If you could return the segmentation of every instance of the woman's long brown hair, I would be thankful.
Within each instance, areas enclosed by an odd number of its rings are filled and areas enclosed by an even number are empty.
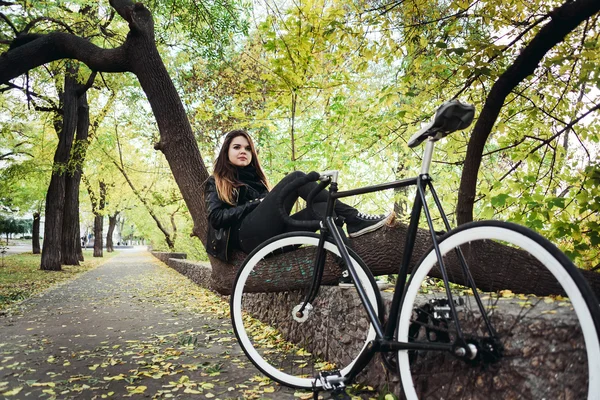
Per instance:
[[[236,168],[229,160],[228,153],[230,145],[233,139],[239,136],[245,137],[251,148],[251,160],[250,165],[254,166],[257,174],[261,182],[270,190],[268,182],[260,164],[254,143],[248,133],[244,130],[234,130],[227,133],[225,139],[215,163],[213,175],[214,175],[218,195],[220,199],[231,205],[235,205],[234,191],[239,187],[243,185],[237,178],[237,173]]]

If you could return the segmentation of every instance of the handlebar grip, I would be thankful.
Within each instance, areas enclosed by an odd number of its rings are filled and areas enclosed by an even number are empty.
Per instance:
[[[303,177],[296,179],[285,187],[284,187],[279,196],[278,201],[278,208],[280,215],[287,225],[303,229],[317,230],[320,226],[320,222],[318,219],[309,221],[303,221],[295,220],[288,215],[283,206],[284,200],[288,195],[298,188],[310,182],[316,181],[320,178],[320,174],[313,171]]]

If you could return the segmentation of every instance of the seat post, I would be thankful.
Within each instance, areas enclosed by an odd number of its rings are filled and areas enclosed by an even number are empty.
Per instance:
[[[422,161],[421,174],[421,175],[425,175],[429,173],[429,169],[432,161],[432,157],[434,148],[434,144],[436,140],[432,138],[429,138],[426,142],[426,144]]]

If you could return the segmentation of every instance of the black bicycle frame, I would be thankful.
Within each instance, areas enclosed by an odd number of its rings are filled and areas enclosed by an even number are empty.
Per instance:
[[[443,220],[447,230],[451,229],[446,215],[441,207],[441,203],[434,189],[429,175],[424,174],[414,178],[406,179],[344,191],[337,191],[337,184],[330,187],[325,223],[325,227],[333,239],[356,285],[359,296],[367,313],[376,333],[376,339],[368,344],[359,357],[347,377],[352,380],[370,361],[376,352],[418,349],[423,350],[452,351],[454,344],[428,343],[405,343],[394,341],[393,339],[399,316],[399,309],[402,302],[406,286],[410,261],[413,253],[421,212],[424,211],[444,282],[453,320],[458,320],[456,309],[449,287],[448,277],[441,255],[430,212],[426,200],[426,189],[429,187],[437,208]],[[342,238],[335,225],[333,214],[335,201],[342,198],[409,186],[416,186],[417,190],[406,237],[403,257],[389,314],[389,318],[385,331],[377,314],[369,301],[351,260]],[[462,331],[457,325],[458,345],[470,351],[464,339]],[[319,246],[319,252],[324,251]],[[463,268],[468,271],[465,264]]]

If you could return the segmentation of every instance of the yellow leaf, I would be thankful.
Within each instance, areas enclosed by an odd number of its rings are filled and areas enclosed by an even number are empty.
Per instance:
[[[215,396],[215,395],[211,393],[208,393],[204,396],[207,398],[211,398]]]
[[[13,396],[19,394],[23,388],[24,387],[17,387],[9,391],[2,393],[3,396]]]
[[[40,382],[38,383],[34,383],[30,386],[42,386],[55,387],[55,383],[51,382]]]
[[[124,378],[126,377],[122,374],[118,374],[120,375],[109,377],[104,377],[103,379],[107,381],[120,380],[126,379]]]
[[[142,394],[148,388],[145,386],[138,386],[136,387],[127,387],[128,390],[130,394]]]
[[[301,399],[302,400],[308,400],[314,397],[312,393],[299,392],[295,392],[293,397],[297,397]]]
[[[265,387],[264,389],[263,387],[263,392],[268,393],[272,393],[276,390],[275,389],[274,387]]]

